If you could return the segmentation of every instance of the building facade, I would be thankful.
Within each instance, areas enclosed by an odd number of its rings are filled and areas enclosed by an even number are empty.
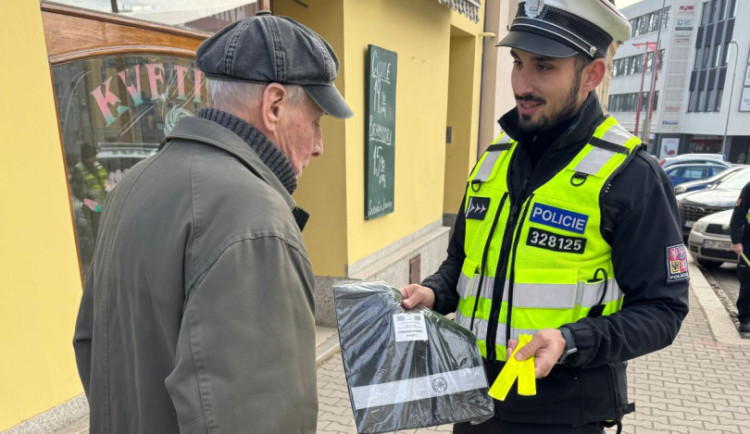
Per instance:
[[[632,26],[632,38],[621,47],[614,59],[609,110],[627,128],[648,143],[649,151],[660,158],[690,152],[725,153],[729,161],[746,163],[750,131],[750,101],[743,102],[743,94],[750,98],[750,79],[747,68],[750,43],[750,29],[736,24],[750,19],[750,4],[736,0],[644,0],[623,9]],[[659,52],[655,66],[654,52]]]
[[[304,234],[316,277],[316,319],[319,324],[334,325],[331,285],[340,280],[384,280],[396,286],[414,282],[434,271],[445,256],[449,230],[443,226],[444,202],[457,207],[453,185],[463,185],[477,155],[485,3],[472,0],[304,0],[243,1],[61,0],[62,4],[45,1],[0,2],[1,45],[10,60],[0,72],[7,103],[0,105],[1,133],[8,151],[0,177],[2,220],[0,231],[4,260],[0,266],[0,318],[2,358],[0,365],[0,431],[21,432],[50,420],[49,414],[86,410],[72,350],[72,336],[83,280],[96,238],[98,216],[106,206],[106,194],[132,165],[152,154],[179,117],[192,115],[205,104],[204,78],[191,61],[196,47],[213,32],[262,8],[293,17],[322,35],[340,56],[340,74],[335,83],[356,114],[348,121],[326,118],[323,122],[325,153],[307,168],[294,199],[312,215]],[[385,110],[393,110],[387,159],[371,152],[370,50],[373,46],[394,53],[395,84]],[[374,166],[376,180],[385,180],[391,189],[375,215],[367,187]],[[95,170],[82,163],[96,161]]]

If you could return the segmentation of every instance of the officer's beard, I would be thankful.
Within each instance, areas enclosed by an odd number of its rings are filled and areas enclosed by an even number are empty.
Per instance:
[[[575,116],[579,110],[578,103],[578,94],[580,90],[581,81],[580,74],[576,74],[573,86],[564,101],[560,109],[550,114],[541,114],[536,120],[532,120],[532,116],[519,114],[519,125],[522,131],[526,133],[538,133],[550,130],[562,122]],[[522,97],[515,95],[516,100],[521,101],[537,102],[541,104],[547,104],[546,99],[532,95],[527,95]]]

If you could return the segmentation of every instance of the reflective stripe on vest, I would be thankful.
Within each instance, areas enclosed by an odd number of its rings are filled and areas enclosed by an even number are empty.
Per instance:
[[[518,145],[512,140],[508,145],[490,146],[469,178],[465,206],[473,200],[486,205],[487,213],[466,215],[465,249],[466,257],[457,286],[459,301],[456,321],[474,332],[483,356],[488,357],[485,350],[494,291],[502,291],[495,339],[496,360],[504,360],[506,338],[517,339],[519,334],[532,334],[543,328],[553,328],[585,318],[593,306],[603,304],[603,315],[614,313],[622,307],[623,294],[616,280],[611,260],[611,248],[601,236],[600,194],[610,179],[632,156],[640,142],[609,116],[597,128],[592,138],[566,166],[546,183],[530,194],[523,204],[512,204],[501,199],[508,195],[506,180],[511,158]],[[505,276],[497,276],[498,267],[506,264]],[[511,205],[517,213],[511,222]],[[503,252],[504,236],[509,236]]]

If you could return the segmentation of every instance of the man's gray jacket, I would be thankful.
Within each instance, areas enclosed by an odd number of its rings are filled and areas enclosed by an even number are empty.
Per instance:
[[[315,433],[317,406],[312,270],[298,225],[293,217],[294,201],[273,173],[242,138],[210,120],[183,117],[175,127],[162,151],[132,168],[109,196],[92,265],[87,275],[73,342],[79,371],[91,409],[90,433]]]

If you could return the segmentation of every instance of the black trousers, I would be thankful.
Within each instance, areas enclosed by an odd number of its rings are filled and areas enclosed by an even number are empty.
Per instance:
[[[738,264],[737,274],[740,285],[739,295],[736,304],[738,311],[738,319],[741,324],[746,324],[750,323],[750,268],[740,256]],[[746,257],[750,257],[750,253],[747,248],[743,248]],[[744,241],[742,246],[750,246],[750,242]]]
[[[492,418],[486,422],[476,425],[472,425],[468,422],[454,425],[453,433],[456,434],[603,434],[604,430],[602,425],[597,423],[574,427],[569,425],[529,424],[518,424],[512,423],[495,418]]]

